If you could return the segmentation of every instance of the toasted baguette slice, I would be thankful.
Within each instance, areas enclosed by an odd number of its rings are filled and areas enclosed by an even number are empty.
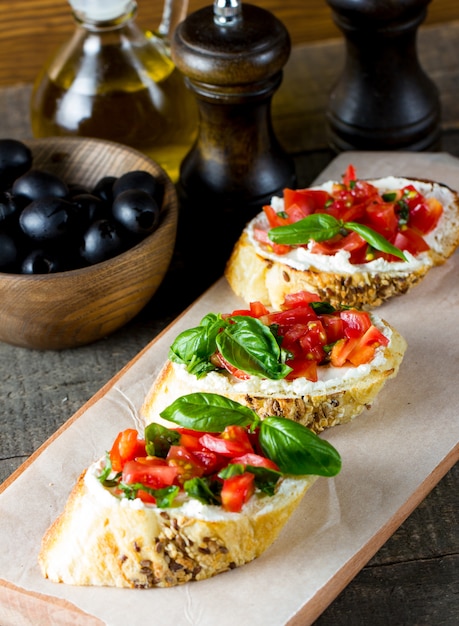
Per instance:
[[[380,305],[392,297],[404,294],[423,279],[431,268],[444,263],[453,253],[459,244],[459,195],[448,187],[435,182],[393,177],[368,180],[382,192],[401,188],[411,183],[425,198],[434,197],[443,205],[443,213],[436,228],[425,237],[431,249],[414,257],[410,255],[409,262],[400,261],[389,263],[381,259],[359,265],[351,265],[347,260],[347,253],[341,251],[333,256],[305,253],[304,249],[298,254],[277,255],[268,251],[253,238],[253,229],[257,224],[267,230],[269,224],[262,212],[248,223],[234,247],[225,269],[225,276],[234,293],[247,302],[259,301],[275,309],[279,308],[287,294],[305,290],[318,294],[320,299],[328,301],[335,306],[347,305],[363,309],[370,309]],[[330,190],[333,185],[331,181],[315,189]],[[277,209],[281,210],[280,199],[273,199]]]
[[[211,372],[200,378],[188,373],[184,365],[167,361],[153,383],[141,408],[141,415],[146,424],[158,420],[161,412],[178,397],[195,392],[218,393],[254,410],[263,418],[267,416],[281,416],[299,422],[317,434],[327,428],[349,422],[371,406],[386,381],[397,374],[407,346],[403,337],[385,321],[372,314],[372,322],[390,338],[389,345],[377,349],[375,357],[370,363],[356,367],[334,367],[330,365],[319,367],[319,382],[312,382],[304,378],[288,381],[263,380],[255,376],[243,381],[236,379],[226,372]]]
[[[275,496],[254,495],[239,513],[228,513],[218,506],[204,505],[195,500],[178,507],[165,510],[152,505],[143,505],[140,500],[120,500],[104,488],[96,476],[102,466],[101,460],[81,475],[70,495],[64,510],[44,535],[39,556],[39,564],[43,575],[52,581],[70,584],[135,588],[170,587],[192,581],[199,581],[242,565],[260,556],[275,540],[305,493],[316,480],[318,476],[284,477]]]

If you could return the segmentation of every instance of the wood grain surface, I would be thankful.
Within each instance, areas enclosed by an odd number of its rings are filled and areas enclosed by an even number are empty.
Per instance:
[[[68,0],[0,0],[0,86],[33,81],[44,63],[55,50],[70,37],[75,27]],[[252,4],[265,8],[281,19],[289,31],[293,45],[342,36],[333,22],[330,9],[325,0],[251,0]],[[428,12],[426,24],[432,24],[459,19],[459,3],[455,0],[432,0]],[[138,23],[142,28],[155,30],[160,22],[163,4],[162,0],[138,0]],[[210,0],[189,0],[189,13],[210,4]]]

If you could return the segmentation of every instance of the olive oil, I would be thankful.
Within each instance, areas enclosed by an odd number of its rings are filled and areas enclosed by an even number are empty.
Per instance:
[[[159,35],[142,33],[133,22],[132,2],[128,2],[131,11],[115,20],[100,22],[81,18],[81,14],[75,14],[78,25],[73,37],[43,69],[35,82],[31,100],[31,123],[34,136],[39,137],[62,135],[75,135],[107,139],[130,146],[146,154],[162,166],[174,182],[178,180],[180,163],[190,148],[197,133],[197,108],[194,98],[185,85],[183,78],[170,58],[167,41]]]

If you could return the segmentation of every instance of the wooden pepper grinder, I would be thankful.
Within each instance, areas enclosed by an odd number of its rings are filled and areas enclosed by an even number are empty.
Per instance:
[[[346,56],[344,69],[330,95],[327,113],[327,120],[330,146],[337,151],[352,150],[400,150],[415,151],[438,149],[440,133],[440,102],[437,88],[420,66],[416,49],[416,36],[418,27],[425,19],[430,0],[401,0],[394,2],[375,0],[326,0],[331,7],[334,21],[344,34],[346,42]]]
[[[182,162],[178,187],[181,206],[178,232],[183,234],[182,240],[190,242],[196,255],[199,246],[203,246],[202,253],[220,275],[234,243],[248,220],[262,209],[262,205],[286,187],[295,185],[296,180],[293,160],[283,149],[276,138],[271,121],[271,99],[282,81],[283,67],[288,59],[291,47],[289,34],[283,24],[267,10],[236,0],[215,0],[214,4],[191,13],[175,30],[171,50],[173,59],[197,101],[199,117],[198,138]]]

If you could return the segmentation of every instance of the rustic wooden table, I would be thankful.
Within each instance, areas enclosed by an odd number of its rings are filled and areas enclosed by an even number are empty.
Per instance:
[[[0,344],[0,481],[5,480],[61,425],[200,294],[180,289],[180,263],[175,259],[160,290],[137,318],[115,334],[93,345],[60,352],[31,351],[4,344]],[[455,465],[380,550],[346,587],[315,623],[319,626],[344,624],[382,626],[393,624],[424,626],[435,624],[445,626],[457,624],[459,612],[458,589],[459,571],[458,494],[459,471]],[[299,183],[304,186],[311,182],[334,156],[326,144],[324,115],[328,92],[342,65],[344,45],[340,39],[327,42],[295,47],[285,70],[283,83],[273,102],[273,119],[278,138],[295,158]],[[439,87],[442,107],[442,150],[459,158],[459,22],[423,28],[419,37],[419,53],[423,66]],[[31,138],[28,109],[31,86],[26,83],[0,90],[0,137]],[[457,375],[457,355],[444,355],[453,360],[452,376]]]

